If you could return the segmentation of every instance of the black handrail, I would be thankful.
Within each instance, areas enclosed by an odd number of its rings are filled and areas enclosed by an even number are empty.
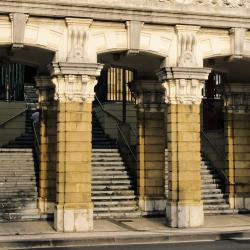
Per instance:
[[[222,161],[225,161],[225,157],[222,153],[217,147],[209,138],[203,130],[201,130],[201,135],[203,139],[205,139],[213,150]],[[213,166],[219,173],[221,177],[222,175],[222,177],[226,183],[230,184],[234,184],[232,183],[231,183],[226,174],[222,169],[218,167],[213,164]]]
[[[18,117],[24,113],[28,110],[28,107],[26,107],[26,108],[16,114],[9,118],[5,121],[0,124],[0,127],[4,127],[7,123]]]
[[[130,146],[126,137],[122,131],[120,127],[120,124],[124,124],[124,122],[123,122],[115,116],[109,112],[105,110],[102,104],[96,95],[95,96],[95,97],[97,101],[103,112],[113,119],[115,120],[117,127],[122,137],[122,138],[130,152],[135,161],[137,161],[136,157],[133,151]],[[126,123],[130,129],[130,130],[134,132],[130,126],[130,125]]]

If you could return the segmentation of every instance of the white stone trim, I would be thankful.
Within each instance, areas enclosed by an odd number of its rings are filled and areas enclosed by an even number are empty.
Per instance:
[[[62,232],[85,232],[92,231],[93,229],[93,209],[91,208],[85,208],[87,209],[81,208],[77,209],[71,208],[65,208],[62,206],[58,205],[55,210],[54,215],[54,226],[57,231]]]
[[[178,203],[172,202],[171,203],[167,203],[166,210],[167,223],[172,227],[181,228],[198,227],[203,225],[204,223],[204,219],[203,206],[202,202],[200,203],[193,203],[193,204],[177,202]]]
[[[202,88],[204,87],[204,83],[210,73],[210,69],[202,68],[177,67],[171,68],[166,68],[166,67],[156,72],[161,82],[162,81],[165,88],[165,102],[172,104],[187,104],[191,105],[196,104],[200,104],[202,99]]]

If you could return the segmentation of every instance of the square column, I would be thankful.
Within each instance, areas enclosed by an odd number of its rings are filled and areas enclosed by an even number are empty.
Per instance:
[[[137,146],[137,193],[139,197],[139,204],[140,208],[145,214],[149,215],[162,213],[165,214],[166,201],[165,197],[164,182],[165,151],[164,120],[164,106],[163,101],[164,89],[160,83],[155,81],[150,81],[143,80],[139,81],[133,81],[131,84],[131,91],[135,94],[137,106],[137,127],[138,131]]]
[[[41,213],[46,214],[52,214],[54,211],[54,207],[56,199],[56,175],[57,153],[57,141],[56,137],[57,133],[57,115],[56,104],[54,100],[54,87],[51,81],[50,76],[37,76],[36,79],[36,86],[39,91],[40,122],[40,134],[39,132],[40,140],[39,173],[39,197],[38,206]]]
[[[57,111],[57,155],[56,204],[54,218],[54,226],[57,231],[68,232],[74,232],[89,231],[93,230],[93,205],[91,200],[92,152],[92,103],[94,96],[94,87],[97,83],[96,78],[100,73],[102,66],[98,64],[90,64],[84,63],[80,64],[70,63],[54,63],[52,66],[52,80],[56,87]]]
[[[226,144],[226,172],[229,182],[226,187],[226,190],[228,194],[228,200],[231,208],[242,210],[250,210],[250,101],[250,83],[243,84],[237,83],[229,83],[224,86],[225,128]]]
[[[203,225],[204,221],[203,209],[203,205],[201,197],[201,172],[200,139],[200,105],[202,97],[201,94],[205,79],[207,79],[210,70],[201,68],[180,68],[163,68],[157,73],[166,90],[165,95],[165,101],[167,104],[167,130],[168,152],[168,199],[166,211],[167,223],[172,227],[197,227]]]

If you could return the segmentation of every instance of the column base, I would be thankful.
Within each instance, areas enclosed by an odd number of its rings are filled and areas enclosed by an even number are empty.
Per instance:
[[[244,211],[246,210],[250,210],[250,197],[238,197],[232,198],[231,196],[230,201],[230,207],[240,210]]]
[[[63,232],[85,232],[92,231],[93,229],[93,208],[65,208],[65,207],[61,205],[57,205],[55,209],[54,216],[54,227],[56,231]]]
[[[146,215],[165,215],[166,207],[166,200],[164,197],[156,198],[142,197],[144,198],[139,199],[139,207],[145,216]]]
[[[45,198],[39,198],[38,201],[38,207],[40,211],[41,214],[52,214],[54,213],[55,203],[53,202],[46,201],[48,200]]]
[[[186,203],[182,203],[178,202],[180,203],[167,203],[166,210],[167,224],[171,227],[176,228],[180,228],[197,227],[202,226],[204,223],[204,219],[203,206],[202,202],[200,203],[192,203],[194,204]]]

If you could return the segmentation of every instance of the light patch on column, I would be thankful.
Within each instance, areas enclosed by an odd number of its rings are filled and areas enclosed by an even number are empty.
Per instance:
[[[118,48],[127,48],[128,46],[127,38],[126,36],[126,32],[122,31],[116,31],[115,34],[116,32],[116,37],[117,43],[116,43]]]
[[[38,35],[37,40],[37,44],[41,46],[47,47],[48,39],[48,30],[44,27],[39,27]]]
[[[48,47],[49,47],[55,50],[56,49],[58,48],[62,38],[62,34],[56,31],[52,30],[50,30],[48,36]]]
[[[10,42],[11,40],[11,26],[8,24],[0,23],[0,43],[5,44]]]
[[[151,36],[151,35],[152,34],[143,32],[142,31],[140,41],[142,51],[143,50],[150,50]]]
[[[208,57],[213,54],[212,44],[211,43],[210,39],[205,39],[200,41],[198,46],[199,48],[200,53],[203,54],[204,59],[205,58]]]
[[[169,38],[165,37],[161,36],[163,37],[160,37],[159,50],[164,54],[168,54],[169,52],[172,40]]]
[[[107,41],[104,33],[98,33],[100,34],[96,34],[94,35],[94,39],[96,47],[96,48],[98,52],[106,50],[107,46]]]
[[[213,39],[210,40],[212,45],[213,50],[213,54],[214,56],[218,55],[223,55],[228,54],[228,56],[231,52],[230,50],[231,48],[230,44],[230,40],[229,36],[227,37],[215,37],[214,35]]]
[[[26,28],[25,35],[25,42],[31,44],[37,44],[39,29],[39,27],[34,25],[30,25],[28,24]]]

